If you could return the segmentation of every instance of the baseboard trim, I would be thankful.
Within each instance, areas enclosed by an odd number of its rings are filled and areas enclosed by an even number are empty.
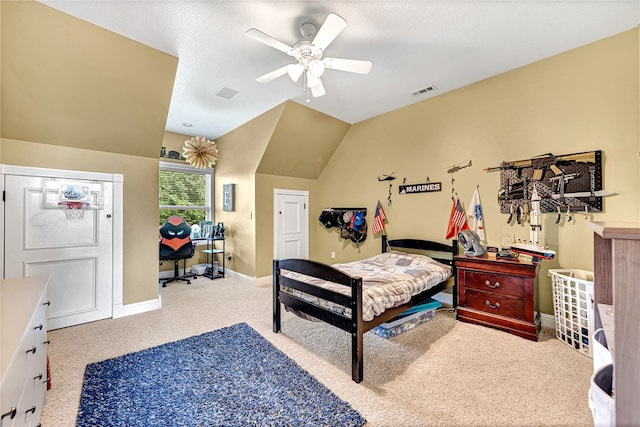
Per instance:
[[[554,315],[544,313],[540,313],[541,327],[553,329],[555,329],[555,319]]]
[[[123,317],[123,305],[120,303],[116,304],[114,304],[112,308],[112,318],[118,318]]]
[[[272,276],[262,276],[264,277],[259,277],[254,279],[254,284],[257,286],[269,286],[272,284],[272,280],[273,280]]]
[[[157,310],[161,308],[161,296],[159,295],[157,299],[145,301],[140,302],[121,306],[117,313],[114,306],[113,318],[116,318],[139,314],[150,311]]]

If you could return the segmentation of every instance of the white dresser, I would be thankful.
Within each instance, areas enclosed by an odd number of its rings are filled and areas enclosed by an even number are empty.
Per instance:
[[[48,277],[36,276],[14,279],[0,280],[0,375],[0,403],[1,427],[36,426],[40,425],[40,415],[45,398],[47,381],[47,307],[49,303],[47,299],[47,291]]]

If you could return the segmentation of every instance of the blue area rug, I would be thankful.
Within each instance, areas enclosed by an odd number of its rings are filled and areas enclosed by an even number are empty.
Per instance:
[[[286,356],[247,324],[242,323],[178,341],[88,365],[86,369],[76,426],[130,426],[361,426],[366,422],[361,415]]]

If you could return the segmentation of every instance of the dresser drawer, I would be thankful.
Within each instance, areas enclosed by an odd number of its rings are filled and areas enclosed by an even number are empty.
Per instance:
[[[2,323],[2,379],[0,385],[0,414],[11,414],[11,409],[15,408],[15,417],[5,416],[0,423],[2,427],[35,426],[39,424],[39,420],[46,393],[47,363],[47,286],[48,278],[41,276],[4,280],[0,280],[0,292],[2,292],[2,311],[0,315]]]
[[[525,305],[522,299],[506,296],[492,292],[488,292],[471,289],[467,289],[465,293],[466,299],[466,307],[491,314],[518,319],[525,319]]]
[[[475,289],[494,292],[514,297],[523,298],[525,294],[525,279],[521,277],[508,275],[474,271],[463,271],[463,283],[465,288]]]

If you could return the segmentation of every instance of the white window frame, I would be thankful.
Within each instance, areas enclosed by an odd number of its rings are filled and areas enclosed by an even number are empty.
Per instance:
[[[160,161],[160,171],[169,171],[199,174],[208,176],[208,179],[205,180],[206,184],[205,200],[206,206],[192,206],[170,205],[159,205],[159,209],[173,209],[196,210],[205,210],[206,220],[214,221],[214,186],[214,168],[209,168],[201,169],[195,168],[187,164],[183,164],[171,162],[166,162]]]

